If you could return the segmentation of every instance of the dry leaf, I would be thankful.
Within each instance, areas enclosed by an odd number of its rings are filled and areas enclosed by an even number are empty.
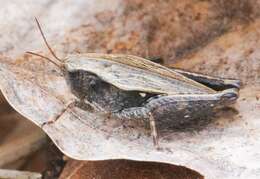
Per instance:
[[[0,178],[3,179],[41,179],[41,174],[33,172],[18,171],[16,170],[8,170],[0,169]]]
[[[162,147],[168,150],[159,151],[155,150],[148,129],[141,123],[128,123],[116,120],[106,120],[101,116],[76,108],[63,114],[55,123],[43,126],[43,130],[47,133],[57,146],[67,155],[73,158],[81,160],[93,160],[116,159],[122,158],[126,159],[150,161],[155,161],[185,166],[200,172],[210,178],[237,175],[253,174],[254,170],[245,164],[240,162],[252,158],[253,162],[258,151],[256,150],[259,145],[254,139],[259,133],[256,132],[258,124],[257,119],[259,112],[259,106],[256,97],[255,89],[251,88],[246,88],[241,91],[241,95],[240,99],[236,105],[239,115],[222,117],[213,123],[207,126],[202,131],[184,132],[177,132],[173,131],[165,138],[161,137],[160,142]],[[53,65],[39,58],[29,58],[27,57],[10,64],[8,59],[1,61],[0,68],[0,74],[1,78],[0,82],[1,90],[11,105],[19,112],[39,126],[58,115],[63,110],[73,97],[69,90],[64,78]],[[246,156],[239,155],[243,150]],[[246,153],[247,149],[253,153]]]
[[[0,141],[0,167],[9,168],[15,168],[22,165],[26,162],[25,158],[41,148],[42,146],[46,144],[46,136],[44,132],[38,127],[34,125],[29,121],[24,118],[16,112],[4,101],[0,107],[0,136],[1,136]]]
[[[114,0],[110,2],[100,0],[100,2],[90,1],[67,4],[54,1],[52,11],[48,12],[48,17],[40,19],[44,26],[55,32],[48,37],[56,44],[55,49],[61,55],[73,52],[112,52],[129,53],[144,56],[163,56],[167,63],[171,63],[175,60],[182,61],[182,57],[188,55],[195,56],[204,50],[199,56],[203,61],[222,64],[221,59],[215,56],[228,51],[225,61],[228,63],[224,66],[233,69],[227,73],[222,66],[199,63],[202,68],[207,66],[204,72],[221,72],[221,76],[242,77],[243,81],[252,80],[241,92],[240,98],[235,106],[238,114],[231,111],[223,111],[219,118],[208,125],[199,130],[187,131],[171,131],[165,134],[161,134],[160,144],[166,150],[158,151],[154,149],[149,129],[146,123],[112,120],[107,120],[96,114],[77,108],[67,111],[55,123],[43,126],[43,130],[47,133],[56,145],[67,155],[75,159],[84,160],[127,159],[143,161],[154,161],[184,166],[200,173],[207,178],[260,178],[259,167],[260,155],[258,151],[260,144],[259,139],[259,101],[257,97],[259,93],[259,56],[258,49],[254,50],[253,56],[244,61],[246,55],[251,54],[251,50],[247,48],[259,44],[253,40],[259,39],[256,28],[251,28],[250,24],[257,27],[257,19],[251,23],[251,18],[258,18],[257,9],[258,5],[255,1],[226,3],[222,1],[176,1],[170,2],[142,1],[126,1]],[[39,126],[58,115],[74,98],[60,71],[46,60],[25,56],[18,59],[6,57],[0,57],[0,88],[9,103],[21,114],[35,123]],[[11,38],[0,42],[8,44],[4,51],[6,55],[14,55],[29,50],[40,49],[40,37],[35,31],[30,32],[29,22],[20,21],[12,26],[14,30],[26,26],[25,31],[20,31],[16,41]],[[35,14],[49,8],[47,1],[41,5],[35,5],[33,9]],[[219,43],[217,37],[231,29],[230,36],[223,36],[223,42],[227,37],[228,43]],[[185,63],[178,66],[188,68],[191,61],[201,61],[188,57]],[[64,16],[56,13],[62,10],[70,13],[64,22]],[[210,53],[215,44],[221,49],[220,53]],[[236,53],[242,49],[248,49],[247,53],[241,53],[238,59]],[[56,38],[60,38],[67,32],[62,43]],[[230,44],[234,48],[229,51],[225,46]],[[246,72],[240,73],[244,66],[248,68]],[[238,69],[236,64],[245,64]],[[211,40],[211,44],[208,48],[206,44]],[[18,37],[25,36],[22,41]],[[51,30],[47,29],[46,35]],[[25,12],[24,17],[29,15]],[[249,75],[252,71],[253,77]],[[232,36],[238,32],[243,32]]]
[[[126,178],[135,179],[143,179],[147,178],[152,179],[201,179],[204,177],[193,171],[183,167],[166,164],[149,162],[139,162],[127,160],[118,160],[96,161],[92,161],[84,162],[72,160],[69,160],[64,169],[59,179],[82,179],[80,178],[89,179],[97,178],[101,179],[112,178],[122,179]]]

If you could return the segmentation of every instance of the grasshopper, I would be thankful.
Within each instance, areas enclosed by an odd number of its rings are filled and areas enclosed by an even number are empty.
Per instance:
[[[156,121],[162,121],[166,120],[175,124],[192,121],[202,115],[207,114],[216,108],[228,105],[234,103],[238,97],[238,93],[240,86],[240,80],[220,78],[184,71],[179,69],[171,69],[147,59],[131,55],[113,54],[99,54],[95,53],[77,54],[68,55],[65,60],[58,58],[50,47],[44,35],[38,20],[36,19],[37,24],[45,43],[55,60],[32,52],[26,52],[47,59],[62,70],[71,88],[73,94],[77,97],[81,104],[89,105],[97,111],[108,113],[110,117],[121,119],[149,119],[154,146],[158,149],[159,148],[157,131],[156,126]],[[71,108],[77,103],[73,102],[68,105],[54,121],[58,119],[68,108]]]

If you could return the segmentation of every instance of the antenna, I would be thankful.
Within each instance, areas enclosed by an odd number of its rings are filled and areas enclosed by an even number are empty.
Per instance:
[[[56,59],[61,62],[63,62],[60,58],[59,59],[51,48],[47,41],[45,36],[43,32],[40,24],[37,18],[35,16],[35,20],[37,24],[38,28],[39,29],[43,39],[47,47],[55,59]],[[34,53],[30,53],[35,55],[37,54]],[[39,56],[38,53],[37,55]],[[49,59],[48,57],[47,59]]]
[[[60,68],[61,67],[60,64],[59,64],[47,57],[40,54],[35,53],[33,52],[27,51],[26,53],[33,55],[38,56],[42,58],[44,58],[48,60],[52,63]]]

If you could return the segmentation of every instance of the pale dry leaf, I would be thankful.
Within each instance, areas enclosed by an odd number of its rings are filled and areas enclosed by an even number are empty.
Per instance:
[[[64,54],[75,52],[113,52],[127,53],[144,56],[162,56],[169,63],[188,54],[196,53],[196,51],[205,49],[205,61],[217,63],[221,60],[210,53],[212,48],[204,47],[210,40],[212,44],[218,43],[216,38],[232,27],[236,30],[230,34],[242,31],[243,30],[234,28],[237,23],[246,28],[251,18],[256,18],[258,15],[256,10],[259,5],[256,1],[232,3],[228,7],[234,7],[232,11],[228,8],[223,9],[227,4],[223,2],[195,1],[150,2],[152,1],[126,1],[114,0],[108,3],[104,1],[82,1],[78,0],[77,3],[64,3],[60,1],[46,2],[42,5],[31,5],[30,11],[21,12],[20,17],[27,17],[29,13],[39,15],[43,10],[50,9],[41,22],[52,30],[51,41],[56,43],[55,49]],[[67,155],[75,159],[83,160],[124,159],[147,161],[155,161],[183,166],[197,171],[207,178],[256,178],[260,176],[259,159],[260,153],[256,150],[260,147],[259,136],[259,102],[257,98],[259,94],[259,84],[251,83],[241,90],[240,98],[235,106],[238,115],[228,111],[223,113],[219,118],[200,130],[190,131],[171,131],[166,135],[161,136],[160,141],[161,146],[167,150],[158,151],[154,148],[147,123],[138,121],[131,122],[127,121],[107,120],[102,116],[75,107],[65,113],[55,123],[43,126],[43,129],[60,149]],[[55,118],[74,98],[65,79],[56,67],[44,60],[27,56],[16,58],[0,57],[0,88],[8,102],[20,113],[39,126],[48,120]],[[26,25],[26,33],[20,32],[8,39],[3,38],[0,44],[6,48],[0,51],[13,56],[22,52],[39,48],[41,41],[38,33],[30,31],[33,22],[24,20],[13,22],[8,15],[3,13],[4,20],[12,25],[12,29],[18,29]],[[259,69],[254,65],[247,66],[253,69],[253,79],[241,72],[232,63],[228,64],[233,71],[227,73],[230,77],[234,72],[245,81],[255,79]],[[241,38],[240,46],[236,47],[236,43],[229,43],[236,49],[245,49],[242,45],[246,39],[259,39],[258,35],[244,36],[245,32],[227,40],[231,42]],[[252,53],[243,53],[237,60],[235,64],[258,64],[259,54],[256,48],[255,53],[248,61],[243,61],[244,55]],[[179,66],[191,69],[195,66],[187,66],[194,59],[190,58],[187,62]],[[65,40],[61,43],[56,39],[61,37],[66,31]],[[232,52],[226,61],[233,60],[236,54]],[[224,68],[216,66],[214,73]],[[212,68],[203,63],[199,66]],[[221,76],[225,76],[227,72],[221,72]],[[248,28],[249,32],[257,30]],[[59,14],[62,9],[63,15]],[[250,46],[251,42],[245,45]],[[9,32],[7,28],[4,32]],[[247,72],[251,72],[250,68]]]
[[[42,177],[40,173],[32,172],[22,171],[14,170],[0,169],[0,178],[3,179],[41,179]]]
[[[202,131],[179,132],[173,131],[164,138],[162,136],[160,140],[160,145],[165,149],[161,151],[157,151],[153,145],[149,130],[144,123],[138,121],[134,122],[114,120],[108,120],[101,116],[75,107],[71,110],[66,111],[56,122],[43,126],[43,130],[47,133],[54,142],[66,155],[79,160],[93,160],[116,159],[122,158],[126,159],[161,162],[184,166],[200,172],[210,178],[239,175],[254,174],[255,169],[251,167],[256,159],[257,152],[255,148],[259,147],[259,143],[253,140],[259,133],[257,127],[259,124],[257,120],[259,109],[259,104],[256,98],[255,88],[246,88],[241,91],[241,96],[235,107],[239,111],[239,115],[229,115],[221,117],[213,123],[207,126]],[[38,58],[30,58],[27,56],[14,63],[8,63],[8,60],[1,61],[0,68],[0,74],[1,78],[0,82],[1,90],[8,101],[16,110],[35,123],[40,126],[45,122],[54,118],[61,113],[66,106],[73,98],[65,79],[58,70],[53,65]],[[243,161],[251,158],[252,165],[243,164]],[[247,153],[244,151],[256,151],[253,153]],[[248,154],[241,156],[240,152]]]

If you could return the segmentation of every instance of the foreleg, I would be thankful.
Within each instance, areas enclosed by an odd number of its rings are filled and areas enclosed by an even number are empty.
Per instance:
[[[51,124],[57,121],[68,109],[72,108],[77,105],[78,101],[75,100],[68,104],[57,116],[54,117],[54,118],[47,121],[41,124],[41,127],[45,126],[43,125]]]

